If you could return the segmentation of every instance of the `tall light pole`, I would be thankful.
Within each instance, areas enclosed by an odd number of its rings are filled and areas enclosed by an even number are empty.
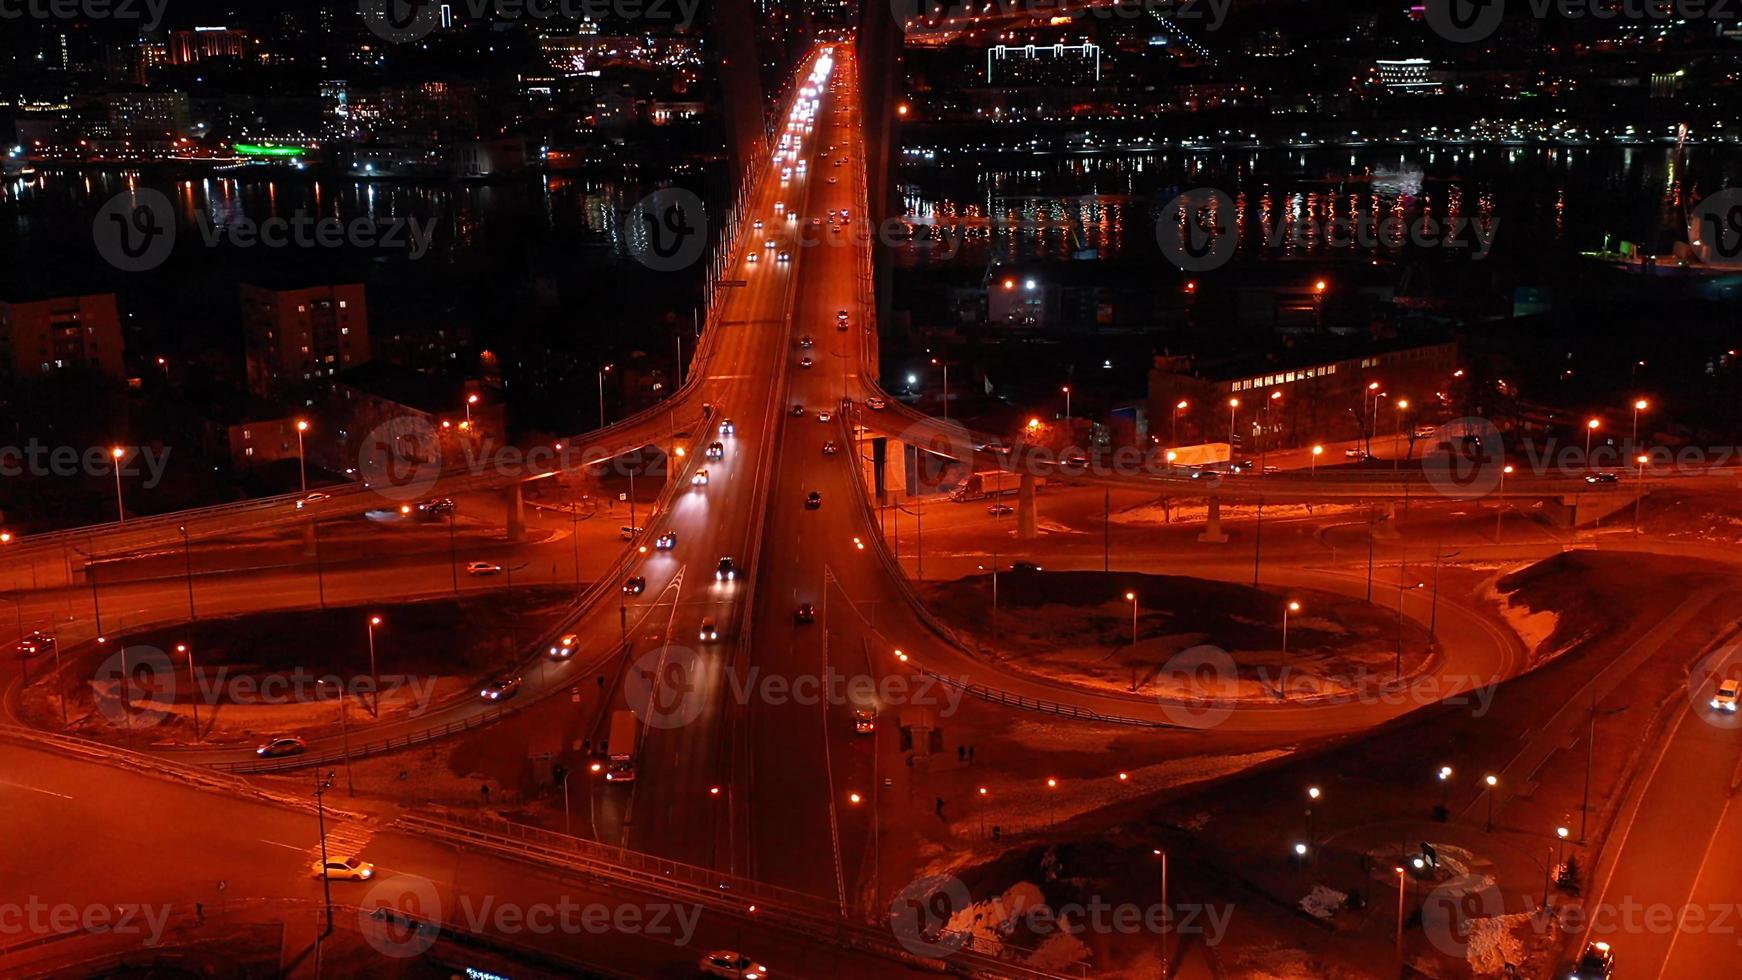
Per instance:
[[[1324,451],[1324,445],[1314,445],[1311,449],[1309,465],[1309,477],[1316,477],[1316,463]]]
[[[125,450],[120,447],[113,447],[110,452],[113,463],[117,501],[118,523],[125,523],[125,515],[122,491],[121,474],[122,462],[125,456]]]
[[[1290,613],[1299,611],[1301,607],[1298,601],[1291,600],[1283,606],[1281,639],[1282,645],[1282,653],[1285,659],[1288,651],[1288,626]]]
[[[598,392],[599,422],[601,429],[606,424],[604,382],[604,376],[613,369],[614,365],[608,363],[598,371]]]
[[[1135,692],[1137,688],[1137,667],[1135,659],[1138,642],[1138,627],[1139,603],[1137,594],[1133,591],[1127,591],[1124,598],[1131,603],[1132,616],[1131,623],[1131,642],[1133,649],[1133,655],[1132,678],[1130,684],[1130,691]]]
[[[472,406],[478,403],[480,400],[479,394],[473,393],[467,396],[465,400],[465,418],[469,427],[472,421]]]
[[[1370,454],[1371,448],[1371,434],[1373,427],[1373,418],[1376,414],[1377,402],[1381,386],[1380,382],[1372,381],[1363,392],[1362,414],[1360,420],[1363,435],[1367,438],[1365,448]],[[1372,408],[1370,414],[1369,403],[1370,396],[1372,401]]]
[[[1260,467],[1259,476],[1263,476],[1268,445],[1271,440],[1271,432],[1273,427],[1271,421],[1271,406],[1282,399],[1282,393],[1279,389],[1271,392],[1264,404],[1264,431],[1260,447]]]
[[[1648,460],[1648,456],[1644,454],[1636,456],[1635,508],[1633,532],[1636,536],[1641,530],[1641,505],[1643,489],[1643,469]]]
[[[1590,457],[1591,445],[1591,439],[1594,432],[1601,427],[1601,421],[1596,418],[1590,418],[1586,424],[1585,455],[1585,462],[1587,470],[1591,470],[1591,461]]]
[[[185,655],[187,659],[189,680],[195,695],[191,700],[193,719],[194,735],[197,742],[200,738],[200,726],[198,714],[198,706],[200,686],[196,674],[196,667],[191,643],[187,644],[177,644],[176,652]]]
[[[942,372],[942,384],[943,418],[948,421],[949,414],[948,365],[934,356],[931,360],[932,365],[940,367]]]
[[[1071,389],[1068,385],[1062,387],[1061,390],[1065,397],[1065,419],[1068,427],[1072,421],[1071,400]]]
[[[1502,522],[1505,506],[1505,478],[1515,470],[1510,463],[1502,466],[1500,474],[1499,487],[1496,511],[1496,544],[1500,543],[1502,534]]]
[[[1167,854],[1165,850],[1157,848],[1151,852],[1160,859],[1161,909],[1161,976],[1165,978],[1169,976],[1169,950],[1168,933],[1171,917],[1169,913],[1167,894]]]
[[[1403,944],[1405,893],[1407,878],[1405,869],[1401,866],[1396,866],[1394,870],[1398,879],[1398,898],[1396,932],[1396,954],[1401,968],[1403,960]]]
[[[1488,798],[1488,804],[1486,824],[1486,832],[1492,832],[1493,828],[1494,802],[1494,793],[1498,780],[1494,774],[1484,776],[1484,781]]]
[[[1645,399],[1641,398],[1636,400],[1633,404],[1631,445],[1637,447],[1637,439],[1639,414],[1649,408],[1649,402]]]
[[[1440,767],[1437,773],[1437,777],[1441,790],[1441,798],[1439,810],[1442,820],[1449,807],[1449,781],[1453,774],[1453,768],[1448,765]]]
[[[304,435],[309,428],[309,423],[305,420],[298,419],[295,424],[298,442],[299,472],[301,488],[302,492],[307,493],[306,460],[304,446]]]
[[[1228,401],[1230,412],[1229,435],[1229,442],[1231,447],[1234,442],[1236,419],[1236,413],[1241,401],[1236,397],[1231,397]]]
[[[1316,844],[1316,832],[1314,807],[1322,797],[1322,792],[1318,786],[1309,786],[1306,792],[1309,802],[1305,815],[1308,821],[1307,830],[1307,842],[1310,847]]]
[[[380,626],[384,620],[378,615],[371,615],[367,622],[368,649],[370,661],[371,688],[373,693],[374,713],[376,718],[379,718],[379,688],[376,664],[376,657],[374,636],[376,627]]]
[[[1187,401],[1183,399],[1175,404],[1172,420],[1172,430],[1171,441],[1175,446],[1179,445],[1179,438],[1178,433],[1180,413],[1187,409],[1188,405]]]
[[[1396,411],[1396,432],[1394,446],[1394,473],[1399,471],[1403,445],[1402,431],[1404,414],[1409,409],[1409,402],[1407,398],[1399,398],[1393,403]]]

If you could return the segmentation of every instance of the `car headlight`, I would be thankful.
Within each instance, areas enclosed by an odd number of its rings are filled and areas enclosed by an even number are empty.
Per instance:
[[[1718,708],[1722,706],[1717,698],[1713,698],[1710,702],[1710,706],[1713,708]]]

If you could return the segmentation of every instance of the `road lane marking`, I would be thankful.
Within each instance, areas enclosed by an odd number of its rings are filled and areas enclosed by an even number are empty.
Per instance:
[[[299,852],[304,852],[306,848],[273,840],[261,838],[260,842]]]
[[[45,795],[53,796],[68,800],[75,798],[66,794],[31,786],[0,780],[0,785],[4,785]]]

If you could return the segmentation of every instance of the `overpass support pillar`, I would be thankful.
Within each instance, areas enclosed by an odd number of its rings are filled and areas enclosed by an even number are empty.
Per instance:
[[[316,537],[316,529],[314,520],[304,521],[301,527],[301,540],[303,557],[312,559],[316,557],[318,545]]]
[[[1374,537],[1384,539],[1394,539],[1400,536],[1396,525],[1398,505],[1395,501],[1389,501],[1373,513],[1372,533]]]
[[[516,483],[505,492],[506,515],[505,519],[506,539],[511,542],[517,542],[523,539],[525,531],[524,522],[524,505],[523,484]]]
[[[1020,478],[1017,510],[1018,536],[1022,539],[1034,539],[1037,535],[1037,515],[1035,499],[1036,481],[1032,474],[1023,474]]]
[[[1207,498],[1207,511],[1205,528],[1198,537],[1199,541],[1205,543],[1226,543],[1229,539],[1222,529],[1219,497],[1213,496]]]

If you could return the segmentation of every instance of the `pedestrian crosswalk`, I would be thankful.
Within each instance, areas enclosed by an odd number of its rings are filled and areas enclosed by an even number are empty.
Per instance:
[[[330,860],[339,860],[358,855],[372,838],[376,829],[370,824],[363,822],[350,822],[328,827],[326,838],[326,853]],[[311,860],[317,863],[322,859],[321,843],[318,839],[310,850]]]

